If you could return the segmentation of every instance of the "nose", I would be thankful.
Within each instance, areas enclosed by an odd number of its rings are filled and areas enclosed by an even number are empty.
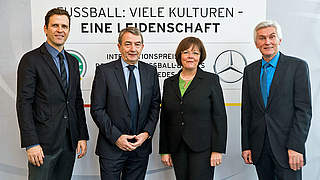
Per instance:
[[[266,38],[265,43],[267,44],[271,43],[271,39],[270,38]]]
[[[57,31],[59,32],[63,31],[63,28],[60,26],[58,26]]]
[[[136,45],[132,44],[134,45],[131,45],[129,50],[132,51],[136,51],[137,48]]]
[[[195,56],[193,52],[188,52],[188,58],[194,58],[194,56]]]

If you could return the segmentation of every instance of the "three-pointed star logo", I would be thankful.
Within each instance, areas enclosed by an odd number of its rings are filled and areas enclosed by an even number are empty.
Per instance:
[[[235,50],[226,50],[219,54],[216,59],[214,65],[214,72],[219,75],[220,79],[224,82],[229,83],[233,83],[237,82],[241,80],[243,76],[243,72],[244,68],[247,64],[247,62],[245,56],[241,53]]]

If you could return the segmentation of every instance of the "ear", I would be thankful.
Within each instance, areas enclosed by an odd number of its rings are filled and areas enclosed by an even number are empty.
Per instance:
[[[44,26],[44,32],[47,37],[47,28],[45,24]]]
[[[120,48],[121,46],[118,42],[117,46],[119,51],[120,51]]]
[[[283,39],[279,39],[279,46],[281,44],[282,40]]]

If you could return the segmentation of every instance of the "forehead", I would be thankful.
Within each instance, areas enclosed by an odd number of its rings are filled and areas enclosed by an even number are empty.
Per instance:
[[[57,23],[60,24],[69,24],[69,20],[67,16],[65,15],[55,15],[57,14],[50,16],[49,21],[49,25],[50,23],[53,24]]]
[[[185,47],[187,48],[183,50],[194,50],[199,51],[199,47],[198,46],[194,44],[190,44],[190,45]]]
[[[276,29],[273,27],[264,27],[266,28],[262,28],[257,31],[257,36],[267,36],[273,34],[277,34]]]
[[[142,40],[140,35],[136,35],[129,32],[126,32],[122,37],[122,42],[141,42]]]

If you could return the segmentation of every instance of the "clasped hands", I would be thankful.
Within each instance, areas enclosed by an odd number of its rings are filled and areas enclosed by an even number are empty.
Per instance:
[[[121,150],[126,151],[132,151],[134,150],[143,144],[146,139],[148,139],[149,135],[147,132],[144,132],[137,135],[128,135],[124,134],[119,137],[115,143]],[[133,140],[135,140],[135,142],[129,142]]]

